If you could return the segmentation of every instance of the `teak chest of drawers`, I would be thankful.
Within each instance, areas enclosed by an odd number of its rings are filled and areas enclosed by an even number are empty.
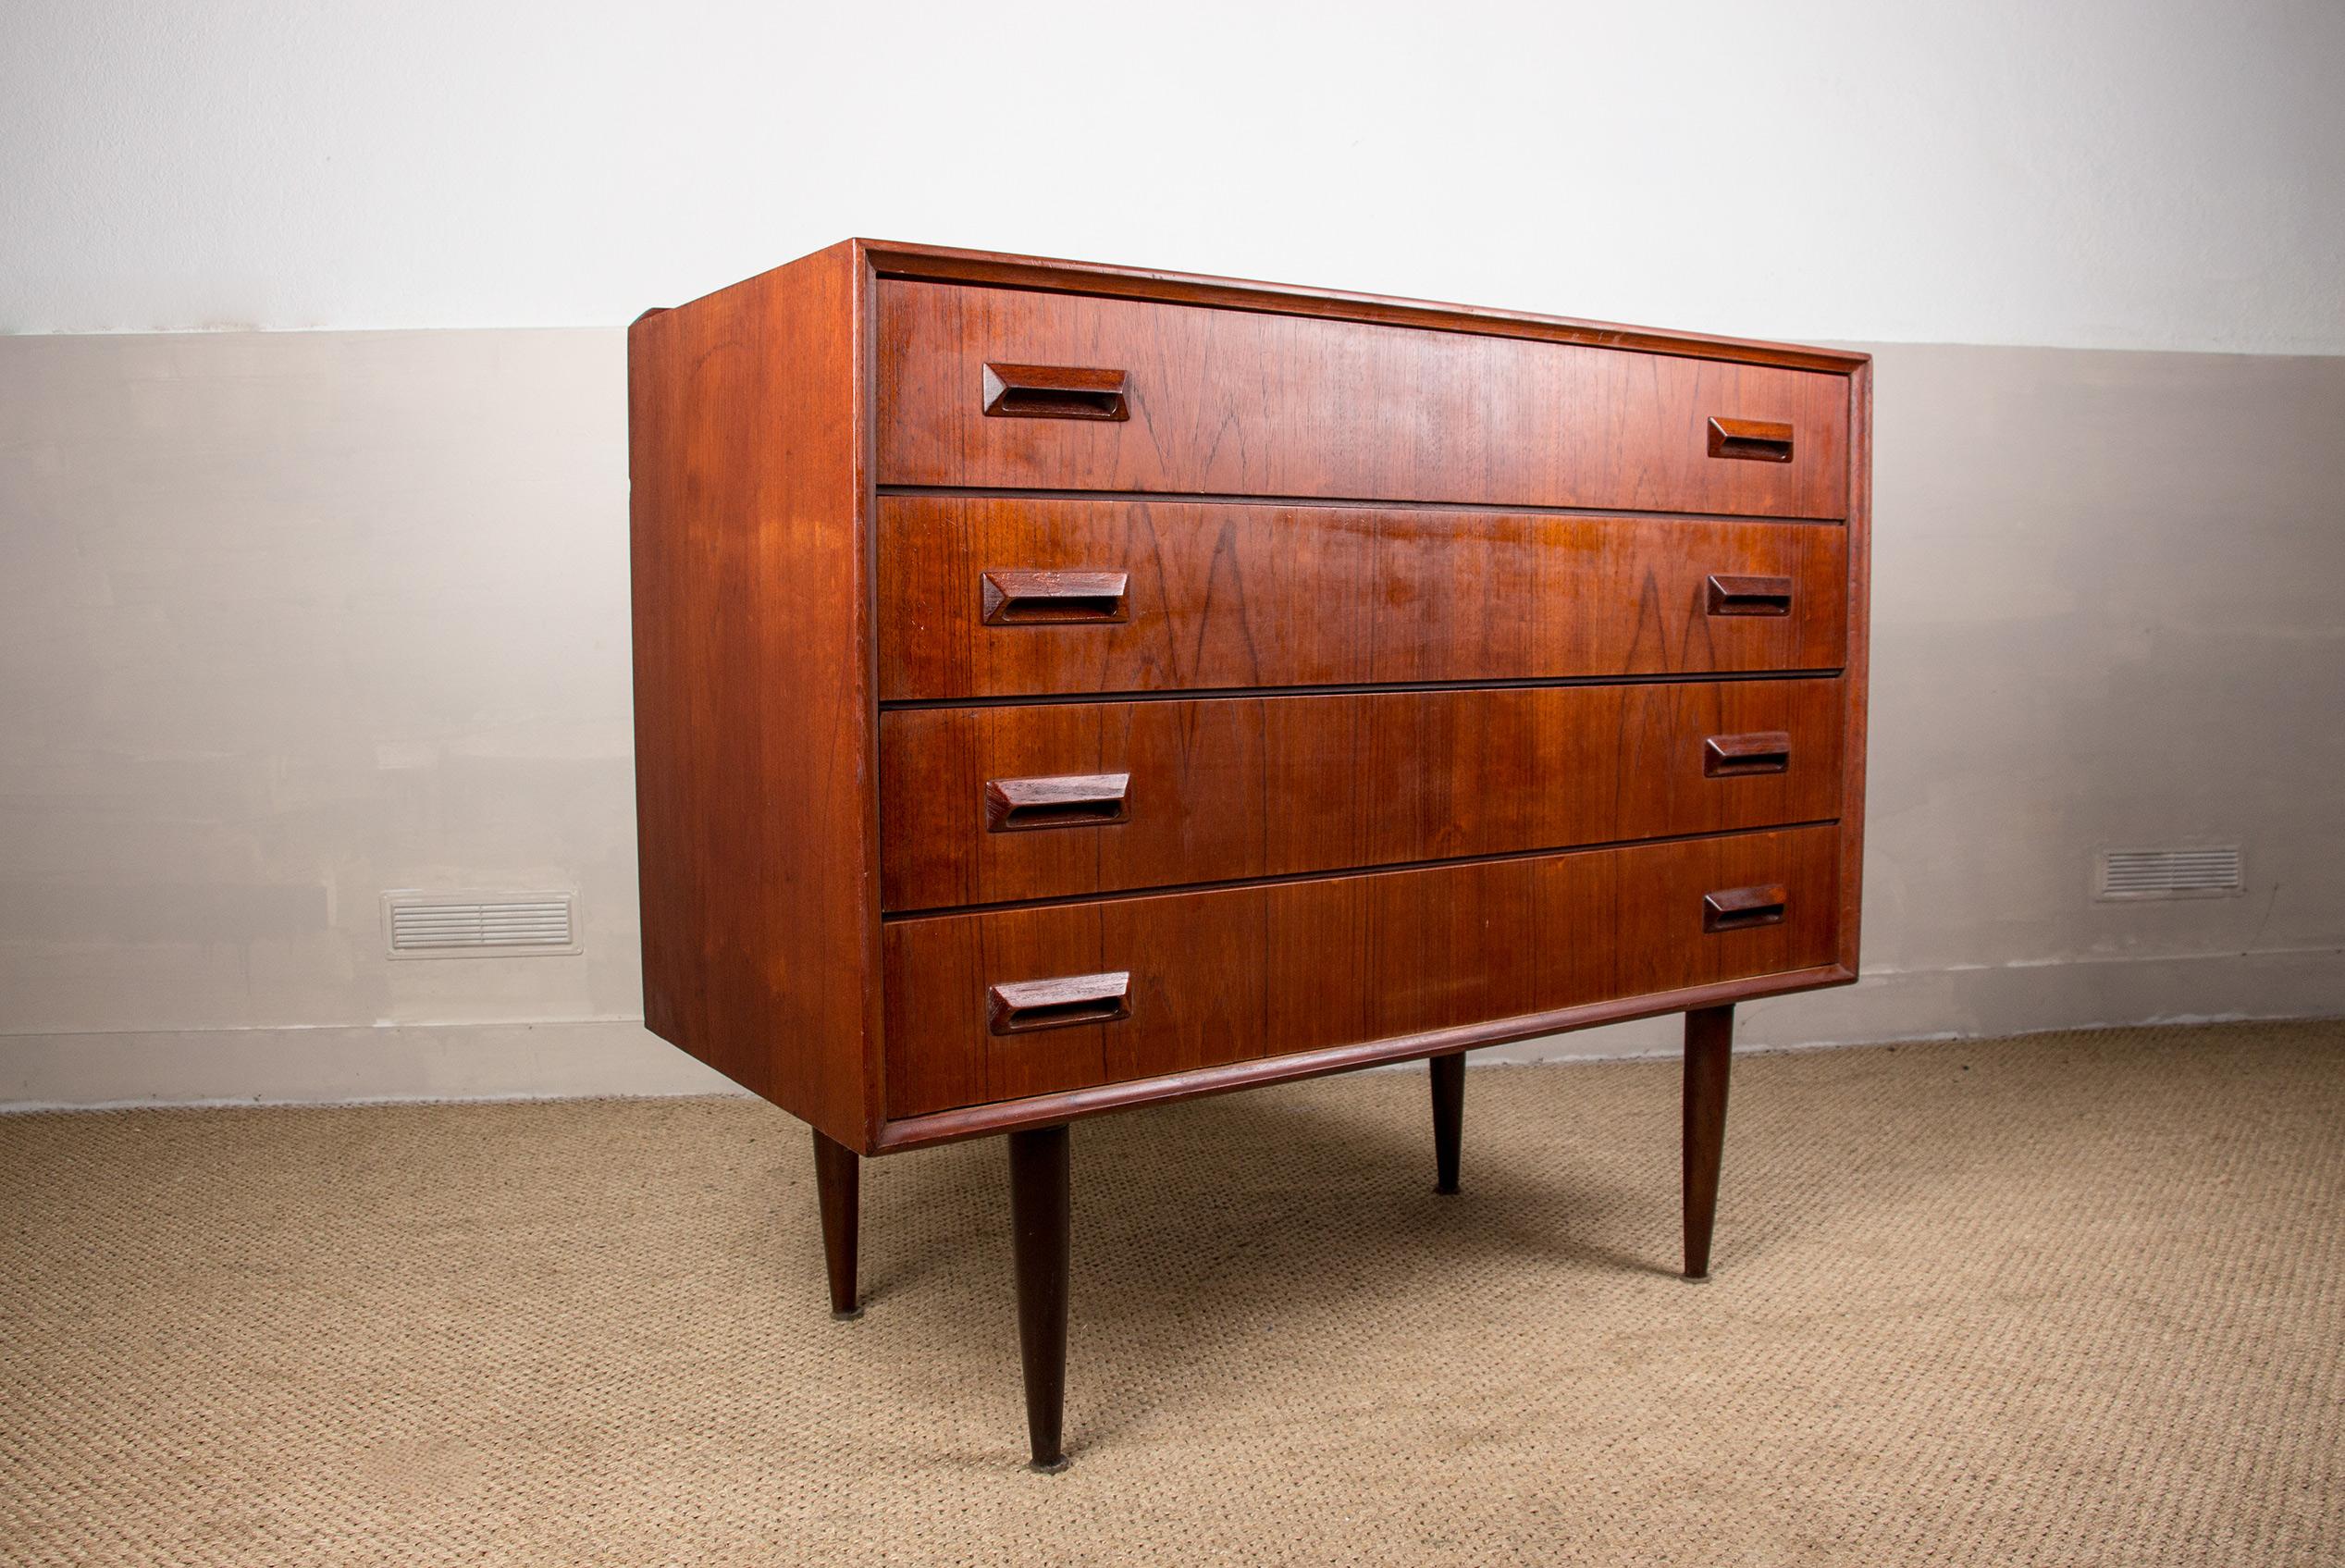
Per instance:
[[[646,1011],[650,1029],[812,1125],[833,1312],[855,1314],[858,1157],[994,1132],[1008,1135],[1030,1440],[1037,1466],[1059,1464],[1069,1238],[1068,1122],[1099,1112],[1407,1058],[1430,1058],[1438,1187],[1455,1191],[1464,1049],[1639,1016],[1685,1012],[1685,1272],[1707,1276],[1734,1002],[1855,979],[1863,770],[1870,364],[1862,355],[1150,272],[853,241],[636,324],[630,334],[635,667]]]

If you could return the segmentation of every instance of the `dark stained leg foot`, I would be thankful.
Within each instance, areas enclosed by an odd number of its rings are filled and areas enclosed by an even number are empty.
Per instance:
[[[1465,1056],[1463,1052],[1429,1057],[1431,1095],[1437,1168],[1437,1193],[1453,1195],[1459,1191],[1459,1167]]]
[[[833,1316],[843,1321],[861,1316],[857,1284],[859,1214],[859,1156],[818,1130],[813,1135],[819,1202]]]
[[[1070,1251],[1070,1177],[1068,1128],[1062,1126],[1009,1133],[1013,1235],[1019,1339],[1032,1468],[1048,1474],[1063,1470],[1068,1463],[1061,1441],[1066,1364]]]
[[[1727,1106],[1734,1009],[1731,1005],[1687,1012],[1685,1029],[1685,1054],[1683,1093],[1683,1170],[1685,1278],[1695,1282],[1708,1278]]]

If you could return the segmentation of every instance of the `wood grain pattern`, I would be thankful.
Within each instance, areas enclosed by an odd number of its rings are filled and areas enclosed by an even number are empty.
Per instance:
[[[1707,578],[1706,611],[1709,616],[1788,616],[1795,609],[1796,584],[1787,576],[1711,574]]]
[[[1845,656],[1847,538],[1841,526],[1471,511],[1054,499],[889,496],[879,500],[879,680],[883,701],[942,701],[1049,694],[1837,669]],[[1004,572],[1125,573],[1125,619],[1113,624],[986,626],[986,576]],[[1709,578],[1780,578],[1791,597],[1784,614],[1711,614]]]
[[[1119,623],[1128,619],[1126,598],[1129,575],[1123,572],[997,569],[981,574],[980,590],[981,622],[989,626]]]
[[[851,242],[635,325],[629,339],[637,741],[647,1016],[652,1029],[812,1123],[833,1308],[855,1309],[858,1154],[1007,1131],[1031,1456],[1062,1465],[1071,1118],[1411,1056],[1431,1056],[1438,1187],[1455,1191],[1466,1047],[1686,1008],[1686,1267],[1707,1269],[1735,1003],[1855,978],[1863,810],[1872,372],[1861,354],[979,252]]]
[[[1765,731],[1725,735],[1714,734],[1705,738],[1703,748],[1703,772],[1706,777],[1722,778],[1785,773],[1793,761],[1792,736],[1785,731]]]
[[[870,1148],[882,1103],[877,1080],[876,739],[871,685],[859,322],[865,275],[853,247],[837,247],[703,300],[639,319],[629,333],[636,754],[646,1019],[651,1030],[854,1151]]]
[[[1704,896],[1704,931],[1712,933],[1781,923],[1785,917],[1787,891],[1782,883],[1768,883],[1744,887],[1715,890]]]
[[[882,902],[889,910],[933,908],[1312,872],[1823,821],[1839,815],[1844,694],[1833,678],[1413,691],[889,710],[881,717]],[[1076,801],[1048,832],[1002,832],[997,794],[1007,778],[1031,796]]]
[[[1128,1110],[1425,1058],[1444,1054],[1849,983],[1856,978],[1835,963],[1812,968],[1687,987],[1676,991],[1624,995],[1511,1019],[1192,1068],[1136,1081],[1108,1083],[888,1120],[877,1140],[881,1152],[900,1152]]]
[[[1487,335],[1845,373],[1870,363],[1862,352],[1515,311],[1122,265],[865,239],[851,241],[876,277],[1047,290]]]
[[[885,940],[908,983],[889,991],[887,1022],[891,1048],[923,1039],[960,1039],[972,1019],[997,1049],[958,1050],[949,1057],[925,1053],[890,1056],[891,1114],[1039,1093],[1059,1087],[1233,1060],[1260,1050],[1264,907],[1257,902],[1206,910],[1162,899],[1002,910],[949,942],[891,931]],[[1126,1018],[1116,1023],[1080,1023],[1007,1037],[994,1036],[989,1023],[991,991],[1003,983],[1110,972],[1127,974]],[[1114,958],[1137,950],[1159,955],[1153,968]],[[1169,973],[1160,958],[1176,951],[1189,957],[1179,975]]]
[[[1009,778],[988,777],[983,788],[986,831],[993,833],[1058,830],[1127,821],[1129,776],[1128,772]]]
[[[1129,1017],[1129,973],[1118,970],[1102,974],[1068,976],[996,984],[988,989],[988,1019],[991,1031],[1000,1036],[1041,1030],[1123,1020]]]
[[[1708,421],[1708,452],[1710,457],[1749,461],[1791,462],[1795,453],[1796,431],[1793,426],[1779,422],[1712,417]]]
[[[1859,971],[1869,696],[1871,535],[1872,365],[1867,359],[1850,376],[1849,510],[1845,573],[1845,717],[1844,722],[1840,947],[1836,962],[1853,977]]]
[[[1494,337],[1018,290],[882,280],[877,286],[878,481],[883,485],[1098,490],[1624,509],[1838,520],[1846,512],[1846,380],[1839,375]],[[1122,419],[1000,419],[986,415],[987,364],[1116,367],[1126,378]],[[1787,462],[1720,462],[1709,450],[1713,418],[1791,427],[1796,434]]]
[[[1084,367],[1040,366],[987,362],[983,367],[981,412],[989,417],[1124,420],[1129,416],[1126,398],[1128,379],[1121,371]]]
[[[894,1117],[1165,1075],[1268,1055],[1309,1051],[1533,1015],[1604,1000],[1823,967],[1838,942],[1837,829],[1818,827],[1227,889],[891,921],[884,931],[890,1111]],[[1106,970],[1128,971],[1133,1005],[1126,1020],[1003,1038],[987,1028],[986,989],[1006,982]],[[1714,890],[1782,883],[1785,918],[1754,929],[1705,932],[1702,899]]]

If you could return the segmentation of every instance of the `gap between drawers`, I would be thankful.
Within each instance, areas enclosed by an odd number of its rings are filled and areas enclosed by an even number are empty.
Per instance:
[[[1841,678],[1845,667],[1748,672],[1703,672],[1439,681],[1168,688],[1133,691],[1103,691],[882,699],[877,704],[881,711],[949,710],[1090,703],[1420,693],[1562,687],[1742,683]]]
[[[872,489],[876,499],[963,499],[1002,500],[1086,501],[1124,504],[1229,505],[1281,509],[1311,508],[1358,509],[1394,512],[1440,512],[1512,515],[1574,516],[1696,523],[1759,523],[1833,527],[1845,526],[1845,517],[1809,517],[1778,514],[1708,512],[1572,505],[1463,502],[1315,496],[1253,495],[1218,492],[1145,491],[903,484],[878,484]]]
[[[1628,847],[1749,837],[1839,824],[1838,817],[1688,833],[1670,834],[1346,868],[1243,878],[1224,879],[1043,897],[881,912],[882,924],[894,924],[976,914],[1122,901],[1139,898],[1336,880],[1432,869],[1548,858]]]

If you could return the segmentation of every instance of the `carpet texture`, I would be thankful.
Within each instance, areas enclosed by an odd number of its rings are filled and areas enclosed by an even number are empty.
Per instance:
[[[2305,1564],[2345,1562],[2345,1308],[2339,1204],[2345,1171],[2345,1023],[2139,1030],[1737,1059],[1713,1282],[1677,1281],[1677,1068],[1662,1062],[1492,1069],[1468,1074],[1463,1196],[1435,1197],[1423,1070],[1298,1084],[1080,1125],[1075,1133],[1075,1286],[1066,1475],[1025,1473],[999,1140],[866,1165],[864,1320],[828,1320],[806,1133],[769,1106],[730,1100],[30,1115],[0,1119],[0,1560],[14,1563],[1293,1562]]]

